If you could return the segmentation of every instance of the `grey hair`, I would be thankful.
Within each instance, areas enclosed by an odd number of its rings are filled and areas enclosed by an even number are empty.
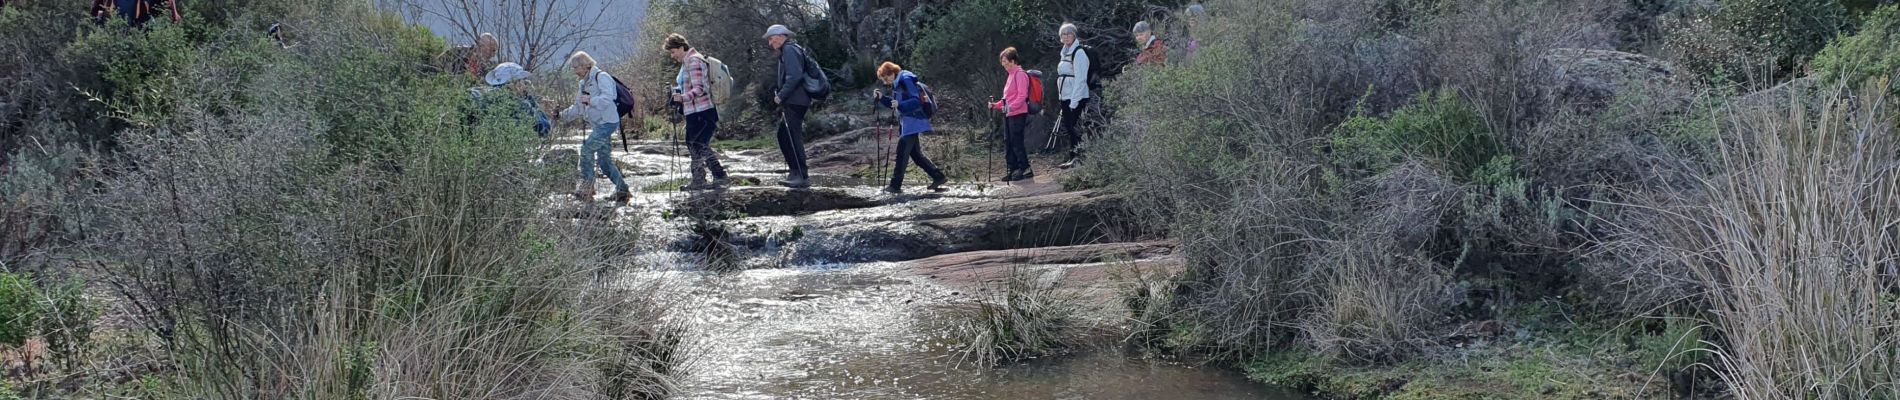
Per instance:
[[[1137,22],[1133,29],[1133,33],[1151,33],[1152,30],[1150,24],[1146,21]]]
[[[1193,4],[1187,7],[1187,14],[1190,16],[1199,17],[1207,15],[1204,8],[1201,4]]]
[[[1071,23],[1065,23],[1060,26],[1059,30],[1059,34],[1064,35],[1078,35],[1079,29],[1075,24]]]

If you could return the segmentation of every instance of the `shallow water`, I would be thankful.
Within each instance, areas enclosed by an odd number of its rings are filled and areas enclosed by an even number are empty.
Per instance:
[[[878,207],[820,212],[808,215],[743,218],[736,226],[768,231],[802,229],[807,238],[794,245],[749,242],[740,264],[753,269],[719,275],[699,270],[700,256],[687,249],[695,238],[683,221],[663,217],[688,195],[674,193],[640,193],[628,206],[611,208],[606,218],[618,221],[645,216],[646,240],[641,261],[662,271],[635,273],[682,293],[674,316],[688,328],[686,374],[678,398],[696,399],[1300,399],[1304,397],[1254,384],[1233,371],[1143,357],[1110,344],[1073,349],[1071,353],[994,368],[980,368],[960,361],[951,333],[953,313],[973,296],[911,272],[903,263],[837,263],[861,254],[876,254],[876,236],[862,234],[892,226],[921,203],[982,201],[989,194],[979,187],[958,187],[949,194],[903,198]],[[635,189],[682,179],[685,158],[672,156],[665,143],[641,142],[630,152],[614,152]],[[765,178],[781,171],[776,162],[727,153],[722,158],[734,175]],[[877,187],[849,177],[816,177],[820,186],[872,194]],[[549,203],[573,202],[555,194]],[[568,138],[569,149],[579,138]]]
[[[789,270],[751,270],[729,275],[671,274],[676,283],[694,285],[693,300],[684,309],[693,331],[695,349],[682,397],[697,399],[1180,399],[1296,399],[1300,397],[1250,383],[1236,372],[1150,359],[1112,349],[1083,348],[1067,354],[990,370],[959,362],[946,320],[951,305],[966,295],[911,275],[897,264],[876,263]]]

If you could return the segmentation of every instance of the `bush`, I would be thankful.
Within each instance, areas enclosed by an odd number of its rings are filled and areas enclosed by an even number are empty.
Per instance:
[[[1895,85],[1895,71],[1900,71],[1900,8],[1886,5],[1868,15],[1857,33],[1842,37],[1830,43],[1816,55],[1813,64],[1814,70],[1824,83],[1856,88],[1872,82],[1884,81],[1888,90],[1900,93],[1900,86]]]
[[[164,391],[191,398],[578,397],[608,389],[609,375],[568,373],[594,370],[603,359],[665,367],[636,370],[643,383],[666,383],[676,371],[675,340],[644,340],[648,345],[606,345],[631,327],[657,326],[657,313],[624,314],[618,303],[649,301],[638,288],[597,278],[627,260],[607,258],[580,237],[589,234],[539,220],[544,190],[569,175],[523,162],[538,157],[536,137],[507,101],[473,108],[459,79],[428,72],[424,61],[440,51],[441,39],[361,3],[289,5],[287,20],[309,41],[292,49],[279,49],[248,26],[171,28],[126,32],[129,46],[102,36],[82,37],[68,55],[97,59],[140,92],[107,99],[133,127],[114,138],[125,146],[90,184],[86,251],[104,260],[104,278],[123,294],[137,321],[165,343],[167,373],[179,378]],[[86,326],[75,323],[93,312],[75,287],[62,287],[47,299],[58,310],[47,334],[56,351],[83,352]],[[157,48],[181,52],[154,59],[114,59],[110,55]],[[621,393],[632,397],[664,395],[667,384],[645,384]],[[249,9],[234,13],[240,22],[256,16]]]
[[[1829,0],[1721,0],[1714,9],[1696,10],[1665,24],[1665,30],[1670,32],[1665,40],[1665,47],[1680,62],[1706,78],[1722,83],[1777,82],[1793,74],[1838,34],[1849,28],[1849,15],[1840,2]]]
[[[26,340],[34,334],[33,330],[39,319],[38,313],[40,309],[36,303],[37,289],[28,278],[19,274],[0,272],[0,323],[0,345],[8,345],[17,349],[25,344]]]
[[[1403,107],[1384,119],[1356,116],[1341,123],[1332,140],[1333,153],[1339,164],[1374,173],[1382,172],[1408,159],[1423,159],[1444,161],[1446,169],[1467,182],[1475,181],[1481,168],[1503,154],[1505,149],[1486,125],[1475,108],[1466,103],[1453,91],[1441,90],[1421,95],[1416,103]]]

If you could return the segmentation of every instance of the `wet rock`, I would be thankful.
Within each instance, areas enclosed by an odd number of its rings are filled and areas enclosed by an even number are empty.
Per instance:
[[[911,260],[938,255],[974,251],[1016,249],[1077,245],[1111,241],[1136,235],[1130,228],[1115,223],[1129,220],[1119,196],[1084,191],[996,201],[928,203],[908,206],[863,218],[839,218],[811,221],[803,230],[809,234],[798,244],[793,260],[802,263]]]
[[[1176,244],[1172,242],[1115,243],[1024,249],[981,251],[941,255],[904,263],[916,273],[944,279],[953,279],[975,277],[1006,277],[1009,268],[1028,266],[1069,265],[1128,262],[1166,258],[1174,255]]]
[[[856,209],[878,206],[879,202],[873,199],[852,194],[843,190],[826,188],[802,190],[773,187],[761,187],[714,191],[699,192],[686,200],[682,208],[697,213],[721,213],[742,215],[750,217],[804,215],[822,211]]]

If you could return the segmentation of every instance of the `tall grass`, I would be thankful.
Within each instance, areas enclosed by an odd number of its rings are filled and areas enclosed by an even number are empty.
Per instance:
[[[989,288],[989,295],[958,316],[958,337],[963,347],[960,361],[982,366],[994,366],[1002,363],[1055,354],[1075,344],[1080,330],[1080,321],[1076,318],[1082,307],[1076,294],[1058,287],[1054,282],[1042,282],[1033,271],[1022,267],[1012,267],[1007,278]]]
[[[1900,398],[1900,274],[1900,144],[1893,127],[1894,115],[1884,85],[1860,92],[1837,89],[1812,111],[1799,98],[1788,108],[1738,109],[1723,117],[1729,122],[1718,151],[1717,170],[1701,179],[1707,195],[1663,194],[1653,210],[1663,242],[1700,283],[1712,323],[1719,331],[1712,368],[1736,397],[1746,399],[1801,398]]]

